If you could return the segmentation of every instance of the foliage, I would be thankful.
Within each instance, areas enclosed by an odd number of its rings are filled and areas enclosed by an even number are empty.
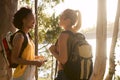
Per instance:
[[[27,2],[25,3],[29,4],[30,0],[22,0],[22,2]]]
[[[47,12],[46,14],[46,11],[51,9],[47,9],[51,7],[52,10],[53,6],[55,6],[59,1],[54,2],[50,2],[50,0],[45,0],[42,4],[42,1],[38,7],[38,32],[39,30],[38,35],[39,39],[39,43],[54,43],[56,41],[57,37],[61,31],[61,30],[58,24],[58,16],[55,16],[55,12],[51,13],[53,14],[51,16],[50,13]]]
[[[59,18],[60,17],[55,15],[55,10],[54,12],[53,7],[57,5],[60,1],[61,0],[51,0],[53,1],[49,0],[42,0],[41,1],[41,2],[37,4],[39,4],[38,9],[38,37],[39,43],[43,43],[41,45],[43,44],[43,46],[39,48],[39,55],[44,55],[48,60],[44,66],[40,68],[39,72],[41,72],[41,71],[45,73],[47,79],[52,79],[50,80],[54,79],[51,77],[53,77],[54,69],[54,63],[55,63],[52,56],[49,52],[48,50],[49,44],[54,43],[55,43],[58,36],[62,30],[59,26],[58,22]]]
[[[50,78],[48,79],[52,78],[50,79],[52,80],[53,73],[54,71],[53,66],[55,62],[52,61],[54,61],[53,58],[49,52],[47,47],[48,47],[49,44],[54,43],[55,43],[56,40],[59,34],[62,30],[59,26],[58,22],[59,16],[56,16],[54,10],[53,13],[51,15],[47,13],[49,12],[46,12],[53,8],[53,4],[54,5],[57,3],[50,2],[49,1],[51,0],[48,0],[48,4],[47,2],[42,2],[44,3],[41,2],[38,7],[38,37],[39,43],[43,43],[41,45],[43,44],[43,46],[39,48],[39,55],[44,55],[48,60],[44,66],[40,68],[39,72],[41,72],[41,71],[45,73],[47,79]],[[47,71],[51,71],[49,72],[47,74]],[[51,3],[51,5],[49,4]]]

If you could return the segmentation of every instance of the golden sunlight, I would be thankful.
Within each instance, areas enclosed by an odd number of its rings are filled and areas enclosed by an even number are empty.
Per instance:
[[[97,0],[64,0],[64,2],[60,4],[57,6],[56,5],[56,10],[57,14],[60,14],[64,9],[69,8],[77,10],[80,10],[82,17],[82,29],[85,29],[89,27],[94,27],[96,23],[97,17]],[[117,4],[117,0],[107,0],[107,5],[106,3],[107,7],[106,5],[107,11],[107,18],[108,22],[114,22],[114,20],[116,13]]]
[[[86,29],[92,28],[96,26],[97,18],[97,0],[65,0],[64,3],[62,3],[56,7],[57,13],[58,14],[62,13],[60,12],[67,8],[71,8],[73,9],[80,10],[82,17],[82,28],[80,29],[88,30]],[[107,20],[108,24],[110,23],[114,23],[115,15],[116,15],[117,5],[117,0],[105,0],[107,1],[106,4],[107,16]],[[91,45],[92,45],[94,56],[93,58],[95,58],[96,46],[95,39],[90,39],[88,40]],[[111,44],[111,38],[107,38],[107,57],[109,56],[109,52]],[[118,67],[117,65],[116,70],[116,74],[119,75],[120,75],[120,71],[119,70],[120,66]],[[107,69],[105,70],[108,70],[108,62],[107,63]],[[96,34],[95,33],[94,31],[92,36]],[[118,56],[120,56],[120,55],[116,54]],[[116,53],[118,53],[117,51]],[[108,57],[107,60],[108,61]]]

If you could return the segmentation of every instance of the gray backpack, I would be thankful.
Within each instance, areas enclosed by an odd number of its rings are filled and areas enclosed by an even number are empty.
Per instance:
[[[63,65],[64,71],[64,72],[69,79],[70,80],[89,80],[90,77],[92,73],[93,69],[92,53],[92,50],[90,45],[85,39],[84,35],[80,33],[73,33],[70,31],[63,31],[63,33],[65,33],[69,34],[68,43],[67,41],[68,53],[68,61]]]

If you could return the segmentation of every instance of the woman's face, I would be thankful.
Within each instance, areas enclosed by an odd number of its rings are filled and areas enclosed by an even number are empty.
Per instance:
[[[72,21],[63,14],[65,13],[61,14],[59,24],[59,26],[63,27],[64,29],[68,28],[71,23],[71,22]]]
[[[23,25],[26,27],[30,29],[34,27],[35,21],[34,15],[31,13],[32,14],[27,15],[23,21]]]
[[[64,29],[65,25],[65,18],[64,14],[61,14],[60,17],[59,26],[63,27]]]

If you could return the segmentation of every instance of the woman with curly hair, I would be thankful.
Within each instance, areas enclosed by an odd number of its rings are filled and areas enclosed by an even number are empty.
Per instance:
[[[23,7],[15,13],[13,21],[14,26],[18,29],[18,33],[17,31],[13,38],[12,43],[13,48],[12,49],[12,63],[18,64],[18,65],[15,69],[13,76],[13,80],[34,80],[35,72],[35,66],[39,67],[46,61],[44,60],[35,60],[40,57],[39,56],[35,56],[35,47],[32,39],[29,34],[30,29],[34,28],[35,19],[31,9],[29,8]],[[22,46],[24,42],[25,38],[24,36],[26,36],[27,40],[27,45],[23,51],[21,57],[19,57]],[[25,35],[22,34],[24,33]]]

